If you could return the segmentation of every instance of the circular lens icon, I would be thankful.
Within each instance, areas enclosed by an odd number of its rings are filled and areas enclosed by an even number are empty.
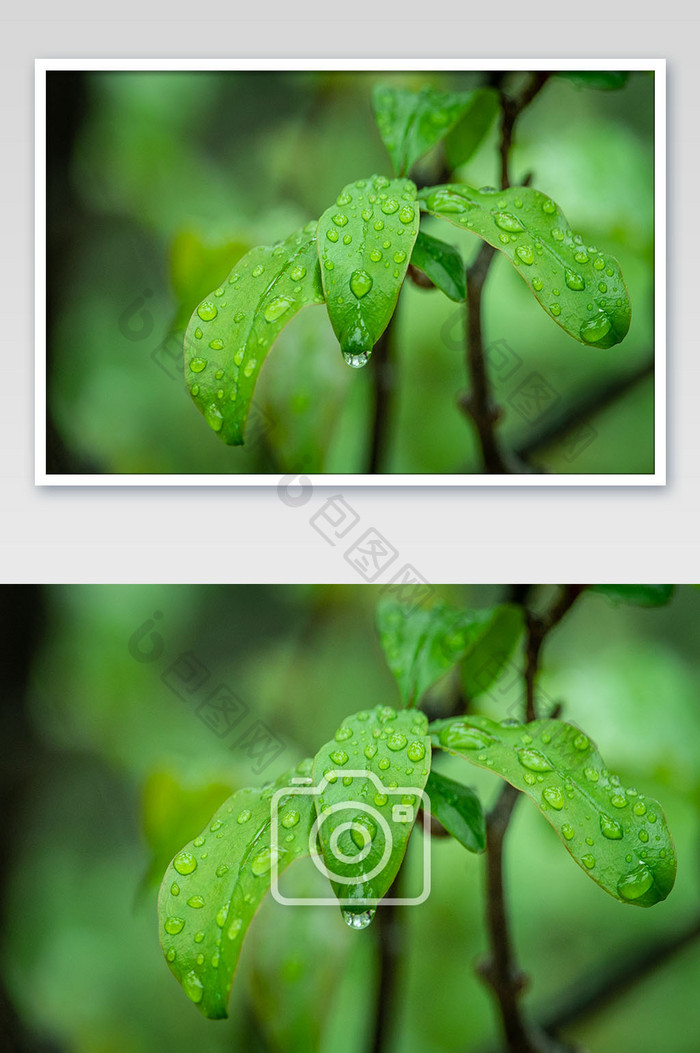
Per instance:
[[[390,857],[393,840],[389,824],[378,810],[365,802],[357,801],[336,802],[317,816],[309,835],[309,845],[312,858],[318,870],[326,877],[337,884],[354,885],[371,880],[382,872]],[[356,867],[365,861],[370,853],[380,830],[383,835],[384,844],[380,859],[369,871],[362,870],[358,873],[338,873],[331,869],[334,862],[343,867]],[[352,818],[332,826],[329,837],[321,828],[333,816],[342,811],[352,811]],[[327,846],[325,857],[318,851],[317,844],[319,840]],[[358,851],[346,851],[351,843]],[[341,837],[345,841],[346,850],[341,847]]]

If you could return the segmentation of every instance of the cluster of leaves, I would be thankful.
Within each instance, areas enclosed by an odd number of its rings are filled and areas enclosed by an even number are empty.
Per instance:
[[[410,263],[451,299],[460,302],[466,298],[465,267],[458,249],[419,230],[421,211],[470,231],[502,252],[521,274],[538,302],[562,329],[581,343],[605,349],[623,340],[630,326],[630,304],[618,262],[573,231],[560,208],[546,195],[528,187],[477,189],[461,183],[430,187],[420,191],[406,175],[424,154],[442,141],[452,170],[468,161],[490,127],[498,108],[498,94],[488,87],[454,94],[424,87],[419,93],[378,85],[372,99],[376,122],[395,169],[395,179],[375,174],[346,185],[322,216],[273,246],[256,247],[241,258],[222,283],[195,308],[185,336],[185,369],[189,391],[211,428],[228,444],[241,445],[256,381],[269,350],[285,324],[304,306],[325,304],[346,363],[355,368],[365,365],[394,311]]]
[[[445,751],[497,775],[528,796],[551,825],[575,862],[605,891],[623,903],[648,907],[666,898],[674,884],[677,860],[661,806],[609,772],[590,737],[577,726],[555,719],[493,721],[479,714],[429,721],[417,705],[440,678],[459,667],[467,697],[477,701],[498,678],[523,638],[523,609],[508,604],[481,611],[437,607],[411,610],[388,600],[377,609],[377,632],[405,708],[382,705],[350,714],[317,754],[263,787],[241,789],[224,802],[201,833],[180,850],[166,870],[159,897],[160,938],[167,963],[191,1000],[210,1018],[223,1018],[244,936],[264,896],[292,861],[309,854],[326,878],[349,926],[364,929],[396,878],[421,809],[470,852],[485,851],[485,817],[476,791],[433,769],[433,750]],[[615,601],[655,606],[670,601],[673,587],[654,585],[591,587]]]

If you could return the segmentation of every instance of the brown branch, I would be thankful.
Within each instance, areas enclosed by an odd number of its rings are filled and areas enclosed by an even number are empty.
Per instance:
[[[596,416],[630,391],[639,383],[654,375],[654,360],[653,358],[625,377],[615,379],[604,389],[592,390],[583,394],[574,405],[565,407],[559,414],[547,423],[546,427],[518,447],[516,456],[524,461],[528,460],[533,453],[565,436],[590,421],[590,418]]]
[[[471,388],[469,396],[460,397],[459,404],[464,413],[471,417],[477,432],[484,471],[489,474],[510,474],[514,471],[523,470],[524,466],[509,462],[501,447],[496,431],[501,414],[493,399],[492,388],[486,364],[482,326],[482,292],[496,250],[487,243],[483,243],[474,261],[466,270],[467,288],[466,365]],[[503,74],[499,76],[497,82],[501,105],[501,129],[499,150],[501,159],[501,185],[504,190],[510,185],[508,163],[516,122],[545,84],[550,74],[543,72],[534,72],[527,86],[517,98],[508,97],[502,88]]]
[[[377,932],[378,969],[377,1000],[375,1011],[374,1029],[370,1048],[372,1053],[384,1053],[389,1046],[392,1030],[395,1024],[399,990],[400,972],[400,964],[403,956],[405,937],[403,912],[405,908],[398,906],[387,906],[379,904],[374,924]],[[386,897],[395,898],[400,897],[403,878],[400,869]]]
[[[552,1040],[526,1021],[521,1009],[520,1000],[527,984],[526,978],[517,965],[511,939],[504,890],[503,865],[503,851],[505,836],[520,792],[506,782],[495,804],[486,817],[486,909],[490,951],[490,958],[479,966],[479,972],[492,988],[499,1008],[507,1050],[511,1053],[542,1053],[553,1048]],[[529,586],[510,586],[509,594],[523,603],[527,631],[525,680],[526,690],[526,719],[534,719],[534,689],[542,646],[547,635],[563,618],[575,602],[584,586],[568,585],[547,612],[537,616],[524,606],[529,593]]]
[[[584,589],[586,585],[566,585],[556,603],[544,615],[537,615],[529,610],[525,610],[526,634],[525,657],[526,721],[536,720],[535,699],[536,678],[538,673],[541,650],[548,633],[563,619]]]
[[[368,474],[378,474],[385,463],[387,442],[389,435],[390,404],[394,386],[394,375],[395,365],[392,359],[392,336],[395,317],[395,312],[374,348],[370,364],[374,397],[374,404],[368,464]]]

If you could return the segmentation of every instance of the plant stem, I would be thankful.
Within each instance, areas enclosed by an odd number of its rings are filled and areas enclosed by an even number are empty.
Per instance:
[[[393,338],[395,312],[373,350],[371,362],[374,403],[368,465],[368,474],[378,474],[386,459],[386,450],[389,434],[390,404],[394,386]]]
[[[466,270],[467,287],[466,364],[471,389],[469,395],[460,399],[460,408],[473,419],[479,440],[483,470],[489,474],[510,474],[512,470],[501,448],[496,432],[496,427],[501,415],[495,404],[487,368],[482,327],[482,292],[495,252],[493,247],[484,242],[474,261]],[[499,151],[501,162],[501,188],[505,189],[510,186],[509,160],[515,125],[520,115],[534,99],[551,74],[540,71],[532,74],[529,84],[517,98],[510,98],[502,88],[503,74],[496,80],[501,102],[501,118]]]
[[[499,1009],[507,1050],[511,1053],[539,1053],[552,1048],[552,1041],[526,1021],[521,1011],[520,1000],[528,981],[517,965],[511,939],[504,889],[503,862],[504,839],[521,793],[506,782],[486,819],[486,917],[490,948],[490,958],[479,967],[479,972],[493,990]],[[524,606],[529,592],[529,586],[510,586],[509,594],[523,604],[527,631],[525,680],[527,720],[534,718],[534,688],[542,646],[547,635],[562,619],[581,593],[584,586],[567,585],[555,602],[544,615],[536,616]]]
[[[389,1046],[390,1038],[396,1018],[400,974],[400,963],[402,958],[405,933],[404,929],[403,906],[384,906],[380,904],[377,909],[376,919],[374,923],[377,931],[378,975],[374,1029],[370,1047],[371,1053],[385,1053]],[[387,896],[395,898],[401,896],[401,871],[400,869]]]
[[[539,667],[541,650],[547,635],[564,617],[584,589],[585,585],[566,585],[556,603],[543,615],[537,615],[529,610],[525,609],[526,637],[525,658],[526,662],[524,675],[526,694],[526,721],[536,720],[535,701],[536,679]]]

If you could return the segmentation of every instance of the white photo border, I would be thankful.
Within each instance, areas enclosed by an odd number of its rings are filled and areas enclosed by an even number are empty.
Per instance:
[[[54,58],[35,61],[35,486],[178,486],[275,487],[279,481],[274,474],[223,475],[215,474],[66,474],[46,473],[46,72],[57,70],[96,71],[288,71],[292,70],[371,71],[595,70],[654,71],[655,91],[654,235],[655,239],[654,404],[654,473],[638,474],[485,475],[481,474],[314,474],[304,477],[317,487],[401,487],[414,486],[461,487],[664,486],[666,482],[666,82],[666,59],[584,59],[522,58],[518,59],[370,58],[241,58],[231,59]]]

